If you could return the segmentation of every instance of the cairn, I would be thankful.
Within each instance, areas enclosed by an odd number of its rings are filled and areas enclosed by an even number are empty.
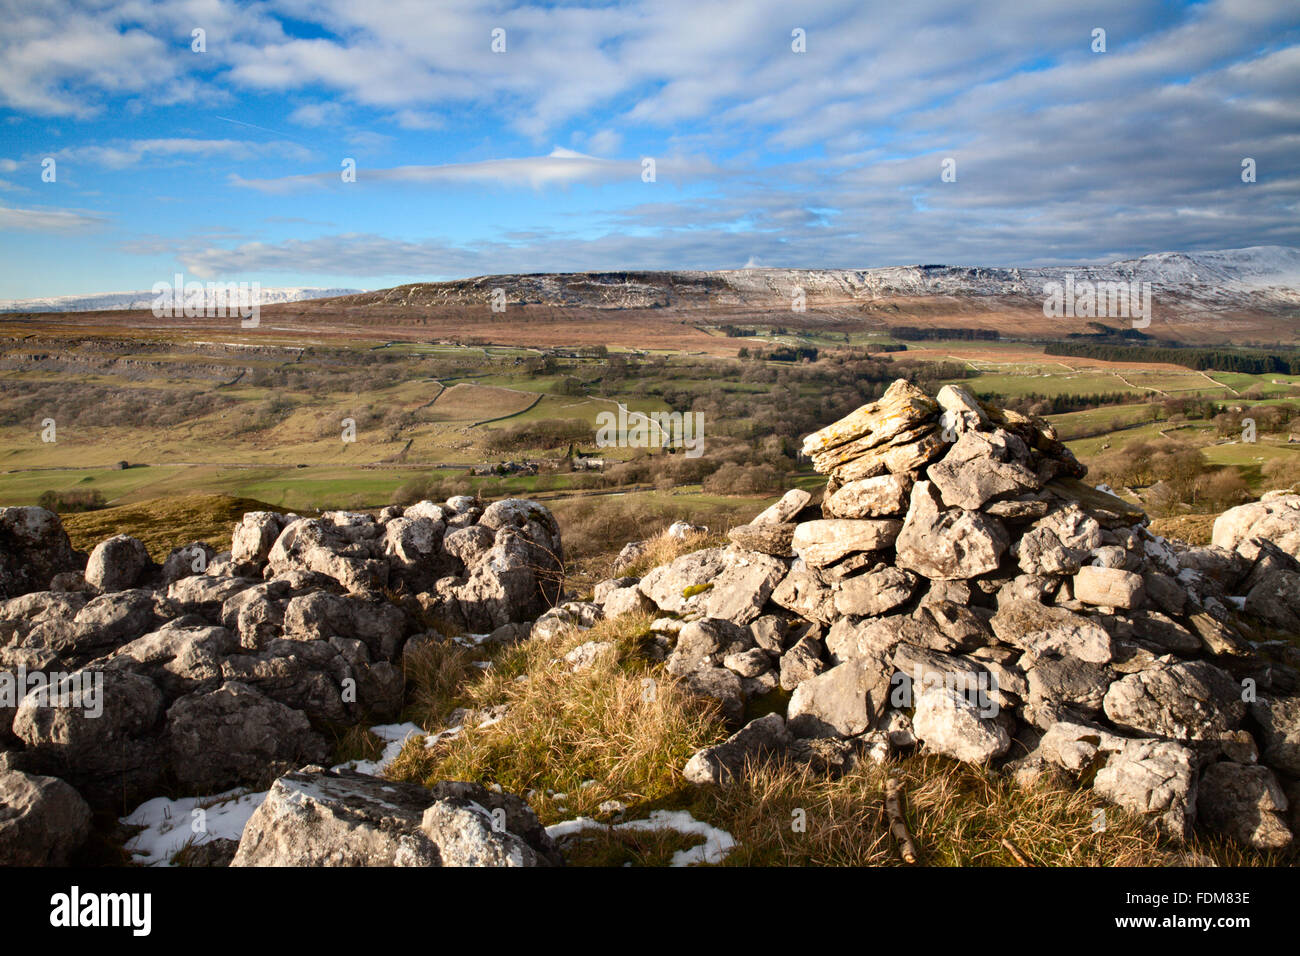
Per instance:
[[[829,481],[820,497],[793,489],[749,524],[730,531],[731,546],[692,552],[637,578],[602,582],[596,595],[607,615],[648,609],[665,615],[653,623],[670,671],[697,693],[715,698],[740,728],[729,740],[694,754],[684,772],[694,784],[724,783],[757,757],[799,758],[829,772],[916,748],[1002,769],[1026,783],[1048,769],[1071,774],[1102,798],[1149,818],[1160,830],[1182,839],[1197,824],[1260,849],[1286,846],[1293,839],[1288,805],[1300,795],[1300,652],[1287,641],[1266,641],[1268,623],[1248,611],[1270,604],[1259,590],[1300,583],[1300,566],[1290,554],[1255,538],[1247,549],[1192,547],[1151,534],[1142,510],[1081,480],[1087,471],[1046,423],[977,400],[964,388],[946,385],[935,398],[899,379],[881,397],[806,438],[802,450]],[[789,691],[784,710],[742,725],[748,699]]]

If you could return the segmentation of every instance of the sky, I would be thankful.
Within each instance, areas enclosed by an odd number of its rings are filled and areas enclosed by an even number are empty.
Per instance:
[[[188,279],[361,289],[496,273],[642,269],[857,268],[905,264],[1038,265],[1101,262],[1154,252],[1300,244],[1300,2],[1293,0],[1074,3],[949,0],[802,2],[683,0],[528,4],[450,0],[123,0],[0,0],[0,299],[148,289],[180,272]],[[1254,182],[1243,182],[1243,161],[1253,160]]]

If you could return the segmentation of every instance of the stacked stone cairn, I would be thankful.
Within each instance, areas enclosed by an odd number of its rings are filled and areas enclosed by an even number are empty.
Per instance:
[[[748,525],[730,531],[730,546],[695,551],[636,578],[603,581],[595,593],[606,614],[649,610],[670,672],[699,694],[714,698],[738,729],[728,740],[694,754],[684,772],[699,785],[724,783],[764,759],[802,760],[834,774],[862,758],[884,761],[892,752],[921,750],[999,768],[1026,784],[1048,769],[1069,773],[1101,799],[1138,814],[1177,840],[1197,826],[1261,849],[1286,847],[1292,839],[1300,773],[1300,655],[1294,636],[1277,630],[1279,613],[1256,615],[1285,586],[1300,596],[1300,568],[1294,556],[1263,538],[1240,539],[1236,548],[1187,546],[1151,534],[1141,510],[1080,480],[1086,471],[1045,423],[978,401],[966,389],[946,385],[935,398],[899,379],[880,398],[806,438],[802,449],[828,481],[817,502],[806,490],[792,490]]]

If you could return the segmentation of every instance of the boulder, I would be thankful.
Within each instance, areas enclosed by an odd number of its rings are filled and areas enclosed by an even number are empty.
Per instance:
[[[1300,634],[1300,573],[1287,570],[1275,570],[1263,574],[1249,592],[1244,603],[1245,612],[1267,625],[1290,634]]]
[[[233,531],[231,543],[231,561],[237,564],[248,564],[260,567],[265,564],[272,548],[284,527],[285,521],[282,515],[265,511],[244,513],[239,525]]]
[[[839,664],[818,675],[800,682],[795,688],[789,703],[787,717],[790,732],[799,737],[853,737],[872,729],[882,716],[888,703],[892,668],[878,659],[862,657]]]
[[[164,694],[150,679],[128,670],[107,669],[93,672],[79,671],[67,677],[54,694],[30,693],[19,703],[12,730],[32,752],[32,758],[42,773],[49,773],[69,781],[93,807],[123,807],[156,794],[161,780],[162,762],[156,737],[164,710]],[[80,696],[73,692],[78,685],[83,689]]]
[[[1291,556],[1300,558],[1300,494],[1266,494],[1260,501],[1238,506],[1227,510],[1215,519],[1212,534],[1212,544],[1230,551],[1238,551],[1253,560],[1258,549],[1250,544],[1252,538],[1269,541]]]
[[[167,584],[185,577],[207,573],[207,569],[218,553],[207,542],[196,541],[172,550],[164,561],[162,567],[162,582]]]
[[[997,720],[981,714],[981,708],[966,695],[943,685],[926,686],[916,696],[911,728],[917,739],[932,751],[969,763],[985,763],[1006,753],[1011,747],[1010,737],[1005,727]]]
[[[750,552],[739,552],[728,556],[727,566],[715,579],[712,587],[703,599],[703,611],[709,617],[729,620],[744,626],[759,617],[775,587],[787,575],[787,563],[769,555]]]
[[[639,614],[650,613],[655,610],[655,606],[651,600],[644,595],[634,583],[630,586],[613,589],[606,595],[602,605],[605,618],[614,618],[627,614]]]
[[[856,616],[876,616],[885,614],[909,601],[916,592],[920,584],[920,578],[912,573],[886,564],[873,572],[843,580],[834,595],[835,608],[840,614]]]
[[[801,569],[791,571],[772,592],[771,603],[790,611],[808,621],[828,625],[839,615],[834,603],[834,591],[818,577],[807,570]]]
[[[808,436],[803,443],[802,452],[813,459],[814,468],[821,473],[833,473],[835,469],[857,459],[878,458],[881,450],[900,442],[905,443],[922,426],[933,422],[939,411],[938,404],[914,385],[900,379],[891,384],[879,401],[865,405],[836,422]],[[897,468],[890,471],[902,471],[907,469]]]
[[[709,698],[718,702],[722,714],[729,723],[739,723],[744,711],[744,692],[740,677],[723,667],[703,666],[690,671],[682,679],[683,687],[696,697]]]
[[[1249,704],[1249,713],[1259,727],[1263,761],[1270,766],[1293,777],[1300,777],[1300,695],[1286,696],[1273,694],[1260,697]]]
[[[43,508],[35,507],[0,507],[0,599],[48,589],[52,578],[61,573],[81,571],[85,564],[73,550],[68,537],[57,515]]]
[[[794,552],[810,566],[819,567],[831,564],[850,554],[883,550],[893,544],[903,526],[897,519],[817,519],[798,524],[794,530],[792,545]]]
[[[1201,777],[1197,798],[1197,819],[1204,827],[1257,850],[1273,850],[1285,848],[1291,844],[1293,837],[1285,819],[1289,802],[1276,778],[1268,768],[1260,766],[1245,766],[1231,762],[1219,762],[1207,767]]]
[[[754,523],[733,528],[728,532],[728,538],[741,549],[781,557],[790,557],[794,555],[793,538],[797,525],[792,522],[777,524],[762,524]]]
[[[1073,579],[1073,594],[1075,599],[1086,604],[1128,609],[1138,608],[1144,603],[1145,591],[1142,575],[1114,567],[1081,566]]]
[[[941,460],[928,468],[927,474],[947,506],[975,510],[996,498],[1011,497],[1038,490],[1040,485],[1039,478],[1025,465],[1030,459],[1028,448],[1017,436],[1000,428],[990,433],[966,431]]]
[[[1179,743],[1165,740],[1140,739],[1122,741],[1094,776],[1093,789],[1099,796],[1119,806],[1144,817],[1160,831],[1175,839],[1184,839],[1189,836],[1196,813],[1198,756],[1194,751]]]
[[[1161,658],[1152,666],[1117,680],[1104,695],[1104,711],[1111,723],[1122,730],[1185,741],[1205,741],[1214,740],[1237,728],[1247,709],[1241,698],[1241,687],[1229,674],[1207,661],[1199,660],[1171,663]]]
[[[663,611],[674,614],[683,614],[687,608],[699,605],[698,596],[707,592],[726,565],[722,549],[715,548],[690,553],[679,557],[667,565],[657,567],[648,572],[636,586]]]
[[[285,770],[325,760],[330,753],[326,740],[313,730],[305,715],[265,696],[250,686],[230,680],[214,690],[197,692],[181,698],[167,711],[167,747],[171,769],[179,784],[190,793],[208,794],[239,785],[260,786]]]
[[[721,784],[729,782],[739,775],[748,763],[763,760],[786,751],[794,739],[786,727],[785,721],[780,714],[772,713],[752,721],[721,743],[701,749],[692,756],[684,768],[684,776],[688,782],[698,785]]]
[[[429,788],[344,771],[336,774],[316,767],[279,777],[246,825],[232,866],[530,866],[560,864],[559,853],[522,800],[507,794],[495,794],[476,784],[448,783]]]
[[[1000,600],[997,612],[990,622],[996,637],[1004,643],[1024,650],[1033,658],[1054,654],[1069,654],[1084,662],[1104,664],[1113,658],[1112,636],[1097,619],[1061,608],[1021,598]]]
[[[1076,574],[1095,549],[1102,545],[1101,526],[1096,519],[1087,514],[1076,505],[1072,504],[1050,514],[1033,525],[1011,549],[1022,571],[1031,574]]]
[[[859,519],[902,515],[906,510],[913,479],[909,475],[884,474],[876,477],[849,482],[827,496],[823,506],[825,517]]]
[[[783,690],[793,690],[803,683],[814,678],[823,672],[826,666],[822,659],[821,642],[811,635],[805,635],[781,656],[779,664],[779,684]]]
[[[807,506],[811,499],[811,495],[806,491],[796,488],[788,491],[776,502],[764,510],[752,520],[751,524],[761,526],[780,525],[793,522],[796,516],[801,511]]]
[[[144,543],[129,535],[118,535],[100,543],[92,550],[84,572],[86,581],[98,590],[105,592],[121,591],[132,588],[141,582],[153,565]]]
[[[91,810],[77,791],[61,779],[13,770],[0,771],[0,866],[66,866],[71,856],[83,845],[90,832]]]

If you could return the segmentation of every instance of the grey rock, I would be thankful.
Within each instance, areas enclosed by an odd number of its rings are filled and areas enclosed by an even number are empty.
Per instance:
[[[1097,520],[1088,515],[1075,504],[1061,509],[1034,523],[1032,527],[1011,549],[1023,572],[1033,574],[1076,574],[1084,562],[1101,543],[1101,527]]]
[[[787,714],[788,727],[797,737],[852,737],[871,729],[882,716],[888,703],[892,668],[877,659],[859,658],[835,666],[816,676],[800,682],[791,697]]]
[[[1112,684],[1104,699],[1105,714],[1111,723],[1122,730],[1185,741],[1213,740],[1225,733],[1236,729],[1245,714],[1246,706],[1241,699],[1241,688],[1230,675],[1207,661],[1197,660],[1172,663],[1161,661],[1155,666],[1126,676]]]
[[[494,794],[477,784],[443,783],[431,789],[348,772],[334,773],[316,767],[278,778],[246,826],[232,866],[518,866],[559,864],[559,854],[530,810],[515,796]]]
[[[1277,779],[1267,767],[1247,766],[1230,762],[1219,762],[1207,767],[1201,777],[1197,799],[1197,820],[1208,829],[1259,850],[1273,850],[1285,848],[1291,844],[1293,836],[1285,820],[1289,802]]]
[[[1198,758],[1193,750],[1174,741],[1142,739],[1123,741],[1119,749],[1109,755],[1104,766],[1098,770],[1093,781],[1093,792],[1117,805],[1145,817],[1159,830],[1176,839],[1189,837],[1196,811]]]
[[[1082,566],[1073,577],[1073,594],[1075,599],[1086,604],[1128,609],[1138,608],[1144,603],[1145,593],[1142,575],[1118,568],[1091,566]]]
[[[894,519],[817,519],[797,524],[793,535],[792,544],[793,551],[810,566],[819,567],[831,564],[851,554],[862,552],[874,552],[887,548],[894,543],[903,525],[901,521]]]
[[[1268,765],[1290,776],[1300,777],[1300,696],[1269,695],[1261,696],[1249,704],[1250,715],[1259,726],[1263,748],[1261,757]]]
[[[981,513],[959,509],[942,509],[938,493],[930,482],[920,481],[913,486],[908,514],[902,529],[894,543],[897,551],[896,566],[935,580],[968,579],[996,569],[1009,544],[1007,533],[997,521]]]
[[[139,584],[153,566],[144,544],[132,536],[118,535],[97,544],[91,553],[84,572],[86,581],[100,591],[109,592],[130,589]]]
[[[1068,653],[1082,661],[1100,664],[1109,662],[1113,655],[1111,635],[1096,619],[1061,608],[1044,605],[1034,601],[1015,598],[999,602],[998,610],[990,623],[997,638],[1005,644],[1020,648],[1035,657],[1056,653]]]
[[[91,810],[77,791],[61,779],[10,770],[0,772],[0,865],[25,867],[66,865],[71,857],[84,843],[90,832]]]
[[[212,793],[240,785],[256,786],[289,769],[326,760],[330,748],[302,713],[266,697],[248,685],[231,681],[215,689],[191,694],[179,699],[167,712],[167,747],[171,770],[182,787],[193,793]]]
[[[883,566],[877,570],[842,581],[834,596],[835,607],[840,614],[858,616],[876,616],[885,614],[909,601],[919,588],[920,578],[911,572],[890,566]]]
[[[917,696],[912,721],[913,731],[918,740],[929,749],[964,762],[982,764],[1002,755],[1010,749],[1011,741],[1007,730],[999,721],[981,715],[981,710],[966,695],[944,685],[924,688]]]
[[[741,774],[747,764],[768,759],[786,751],[793,740],[781,715],[773,713],[751,721],[722,743],[703,748],[693,755],[684,768],[684,775],[687,781],[696,785],[724,784],[731,781]]]
[[[781,656],[780,663],[780,685],[782,689],[793,690],[804,682],[810,680],[823,672],[826,666],[822,659],[821,642],[815,637],[809,635],[802,638]]]

